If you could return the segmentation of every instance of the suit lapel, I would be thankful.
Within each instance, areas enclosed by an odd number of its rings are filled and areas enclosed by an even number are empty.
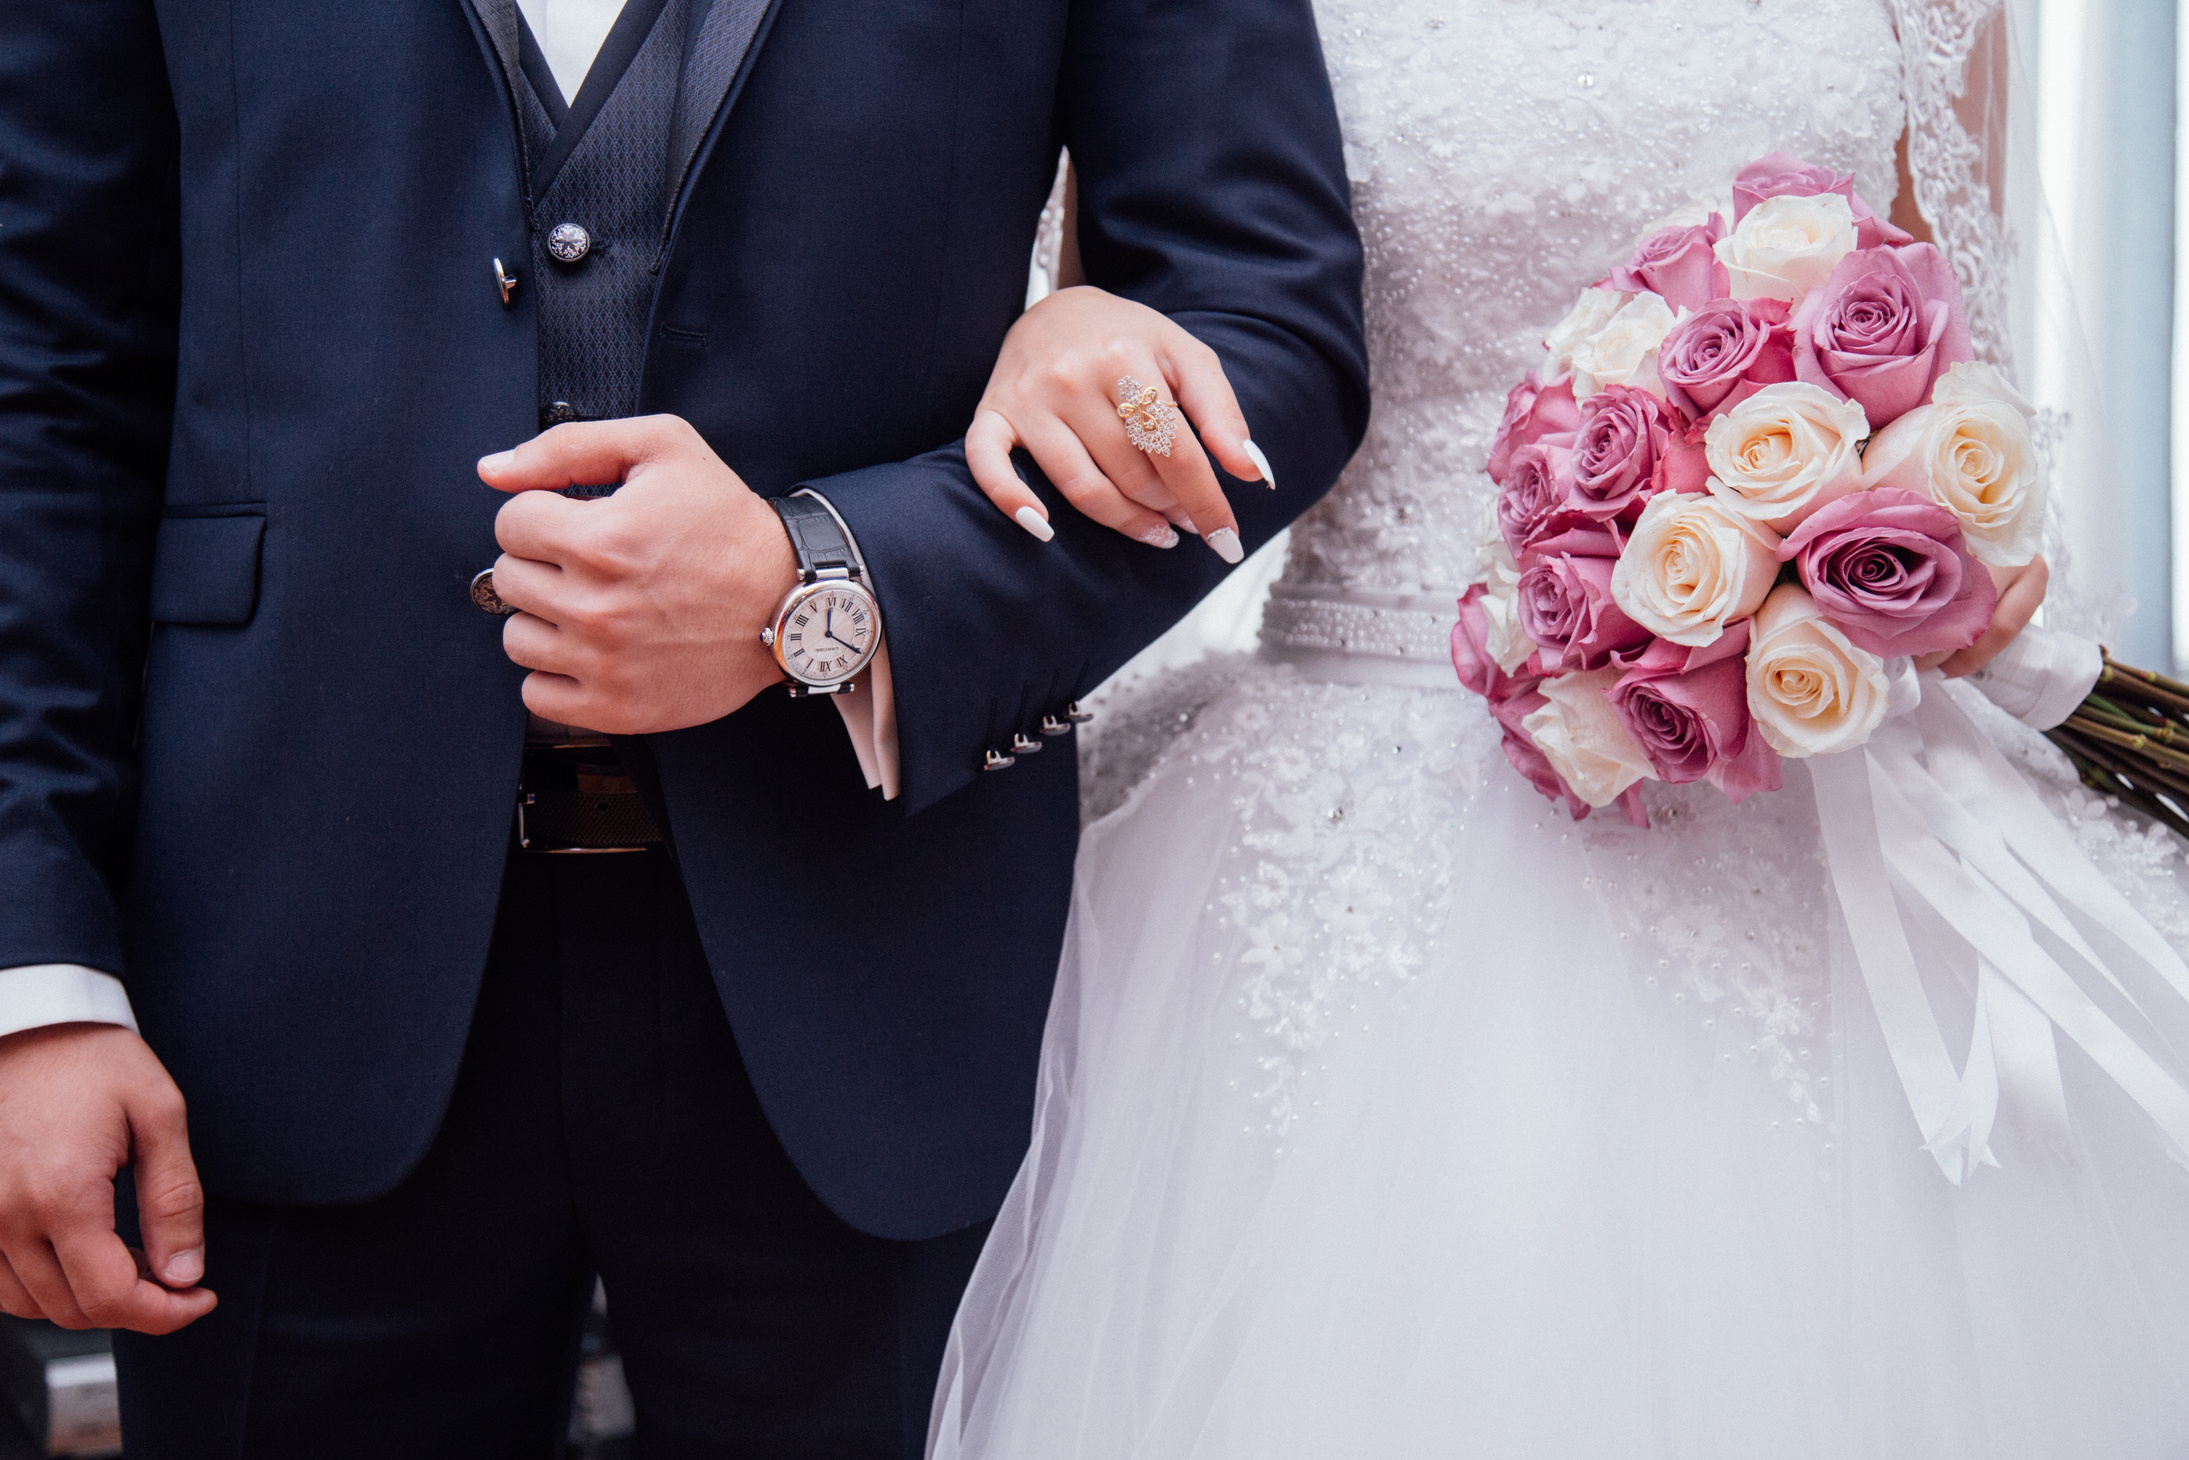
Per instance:
[[[518,74],[520,65],[517,0],[467,0],[491,49],[491,60],[498,64],[505,87],[511,86]]]
[[[770,25],[781,0],[713,0],[691,45],[681,79],[671,131],[670,212],[664,220],[664,244],[706,140],[735,98],[733,93]],[[507,96],[516,97],[521,66],[517,0],[464,0],[476,21],[491,62],[498,66]],[[522,127],[513,115],[520,151],[524,146]]]
[[[665,234],[673,222],[703,144],[732,100],[732,88],[749,69],[748,58],[756,51],[780,0],[712,0],[684,67],[671,133],[670,212],[665,221]],[[479,4],[514,3],[510,0],[473,0]]]
[[[515,0],[464,0],[489,68],[501,81],[500,91],[510,109],[509,116],[521,180],[528,180],[530,168],[527,130],[522,112],[524,88],[519,85],[521,63],[519,16]],[[526,208],[530,206],[530,187],[526,188]]]

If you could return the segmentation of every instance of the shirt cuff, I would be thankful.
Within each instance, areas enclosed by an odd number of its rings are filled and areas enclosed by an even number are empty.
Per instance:
[[[848,733],[868,788],[880,788],[886,801],[896,799],[899,793],[899,765],[896,720],[888,647],[885,639],[862,677],[851,690],[832,697]]]
[[[119,1025],[135,1032],[139,1030],[124,985],[114,976],[74,964],[43,964],[0,969],[0,1036],[52,1025],[81,1022]]]

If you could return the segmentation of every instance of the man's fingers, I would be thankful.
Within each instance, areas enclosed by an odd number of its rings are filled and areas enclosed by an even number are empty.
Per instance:
[[[623,482],[636,470],[651,462],[697,448],[704,449],[695,431],[678,416],[659,415],[597,422],[560,424],[513,448],[481,458],[477,468],[481,479],[496,490],[507,492],[558,491],[569,486],[593,486]]]
[[[504,620],[504,649],[512,662],[531,671],[522,684],[521,695],[528,709],[544,717],[568,723],[581,723],[612,734],[621,728],[582,718],[580,706],[586,707],[583,713],[597,713],[597,694],[587,686],[599,664],[584,644],[554,624],[526,612]]]
[[[574,677],[579,667],[572,660],[579,646],[554,623],[526,611],[504,619],[503,628],[505,654],[514,664],[527,669]]]
[[[493,565],[495,593],[510,607],[551,623],[561,623],[561,617],[553,604],[563,585],[564,571],[559,565],[505,553]]]
[[[504,503],[495,516],[495,540],[505,553],[545,563],[563,563],[568,552],[568,543],[582,515],[596,505],[546,492],[527,492]]]
[[[0,1311],[19,1318],[35,1319],[44,1317],[43,1310],[17,1276],[4,1255],[0,1255]]]
[[[1171,381],[1178,401],[1211,454],[1227,473],[1243,481],[1262,481],[1273,490],[1275,475],[1250,439],[1246,421],[1216,352],[1176,325],[1163,336],[1159,349],[1164,375]]]
[[[170,1084],[160,1095],[140,1100],[128,1111],[134,1155],[133,1163],[139,1219],[147,1263],[155,1280],[172,1289],[188,1289],[199,1283],[205,1272],[204,1195],[189,1147],[184,1101]]]
[[[99,1326],[86,1317],[78,1303],[70,1282],[52,1248],[42,1237],[32,1237],[25,1240],[9,1242],[7,1255],[10,1266],[44,1316],[61,1327],[75,1329]]]
[[[578,679],[550,672],[536,671],[527,675],[521,686],[521,698],[528,709],[544,718],[568,724],[583,724],[606,733],[622,733],[624,726],[605,722],[614,717],[603,709]]]
[[[64,1327],[90,1326],[127,1329],[150,1334],[170,1333],[210,1311],[216,1301],[211,1291],[197,1286],[178,1292],[140,1277],[131,1251],[113,1231],[91,1226],[56,1234],[54,1252],[75,1301],[77,1324],[61,1320]]]
[[[1059,491],[1076,510],[1093,521],[1150,546],[1165,548],[1177,545],[1177,532],[1162,515],[1128,500],[1089,455],[1079,434],[1064,422],[1051,417],[1025,433],[1025,448]]]
[[[1002,413],[985,405],[979,409],[965,436],[967,463],[976,483],[993,504],[1037,539],[1047,543],[1054,535],[1047,512],[1036,494],[1018,476],[1010,460],[1011,450],[1019,443],[1015,429]]]
[[[2023,568],[1993,573],[2002,590],[1990,627],[1974,644],[1947,657],[1939,667],[1947,678],[1961,677],[1980,670],[2014,641],[2044,602],[2049,582],[2049,564],[2039,555]]]

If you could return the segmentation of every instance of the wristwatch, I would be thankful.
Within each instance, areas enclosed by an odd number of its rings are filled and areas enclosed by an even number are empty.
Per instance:
[[[800,580],[783,601],[772,624],[761,631],[761,638],[791,681],[787,691],[793,696],[847,692],[854,687],[854,677],[869,664],[881,643],[879,606],[868,586],[865,566],[848,530],[831,505],[809,488],[768,500],[782,520],[798,560]]]

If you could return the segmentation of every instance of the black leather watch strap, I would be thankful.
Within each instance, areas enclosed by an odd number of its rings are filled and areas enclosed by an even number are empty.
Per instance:
[[[799,562],[801,581],[809,583],[824,575],[839,573],[854,579],[863,579],[863,565],[833,511],[818,497],[801,493],[768,499],[783,522]]]

